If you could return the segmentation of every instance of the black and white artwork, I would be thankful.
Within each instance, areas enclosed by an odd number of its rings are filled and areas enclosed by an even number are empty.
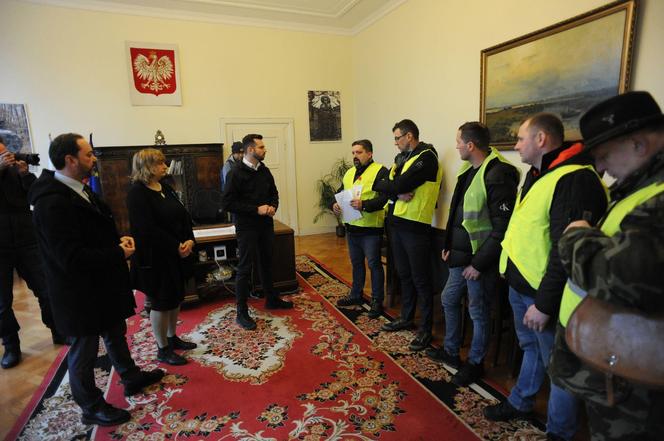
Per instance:
[[[308,96],[310,136],[310,141],[341,141],[342,137],[341,132],[341,114],[340,91],[309,91]]]
[[[25,105],[21,104],[12,104],[0,103],[0,136],[4,141],[4,143],[8,150],[14,153],[20,152],[28,153],[33,152],[28,121]]]

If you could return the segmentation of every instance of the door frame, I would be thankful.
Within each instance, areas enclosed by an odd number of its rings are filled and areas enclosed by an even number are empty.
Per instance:
[[[227,134],[226,129],[229,124],[239,125],[282,124],[287,126],[285,131],[286,133],[285,145],[286,155],[284,159],[284,166],[286,174],[287,189],[279,189],[280,198],[287,197],[289,209],[290,227],[294,230],[295,234],[299,236],[297,196],[297,187],[295,153],[294,118],[261,118],[239,117],[221,117],[220,122],[221,139],[225,146],[229,146],[232,144],[226,138]]]

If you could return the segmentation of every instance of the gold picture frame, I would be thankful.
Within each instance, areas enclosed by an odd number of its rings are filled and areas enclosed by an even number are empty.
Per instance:
[[[620,0],[553,25],[481,51],[480,108],[480,121],[486,124],[491,132],[492,145],[504,150],[513,146],[519,126],[528,116],[540,112],[550,112],[559,115],[563,121],[566,140],[577,140],[581,138],[578,126],[580,116],[593,105],[605,99],[628,90],[631,70],[633,44],[635,35],[638,0]]]

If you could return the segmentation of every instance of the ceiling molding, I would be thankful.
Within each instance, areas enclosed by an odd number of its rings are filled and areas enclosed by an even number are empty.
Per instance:
[[[310,16],[330,18],[340,18],[356,5],[361,0],[351,0],[346,2],[343,7],[336,11],[326,13],[324,12],[316,12],[312,10],[299,9],[283,7],[272,7],[264,5],[253,4],[242,1],[214,0],[187,0],[191,2],[229,6],[239,8],[261,10]]]
[[[42,5],[109,13],[167,19],[193,21],[224,24],[238,26],[247,26],[305,32],[319,33],[346,36],[353,36],[365,29],[408,0],[391,0],[356,25],[351,28],[340,26],[305,23],[278,19],[252,18],[239,15],[233,15],[203,12],[188,11],[123,3],[101,0],[18,0],[25,2]],[[194,0],[199,3],[218,4],[240,4],[236,1]],[[359,0],[353,0],[347,4],[342,15],[357,4]],[[283,8],[278,12],[284,12]]]

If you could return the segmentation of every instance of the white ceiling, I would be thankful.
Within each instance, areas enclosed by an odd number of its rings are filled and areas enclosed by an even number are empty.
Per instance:
[[[365,28],[407,0],[24,0],[30,2],[72,8],[165,18],[169,18],[277,28],[348,35],[353,35]]]

